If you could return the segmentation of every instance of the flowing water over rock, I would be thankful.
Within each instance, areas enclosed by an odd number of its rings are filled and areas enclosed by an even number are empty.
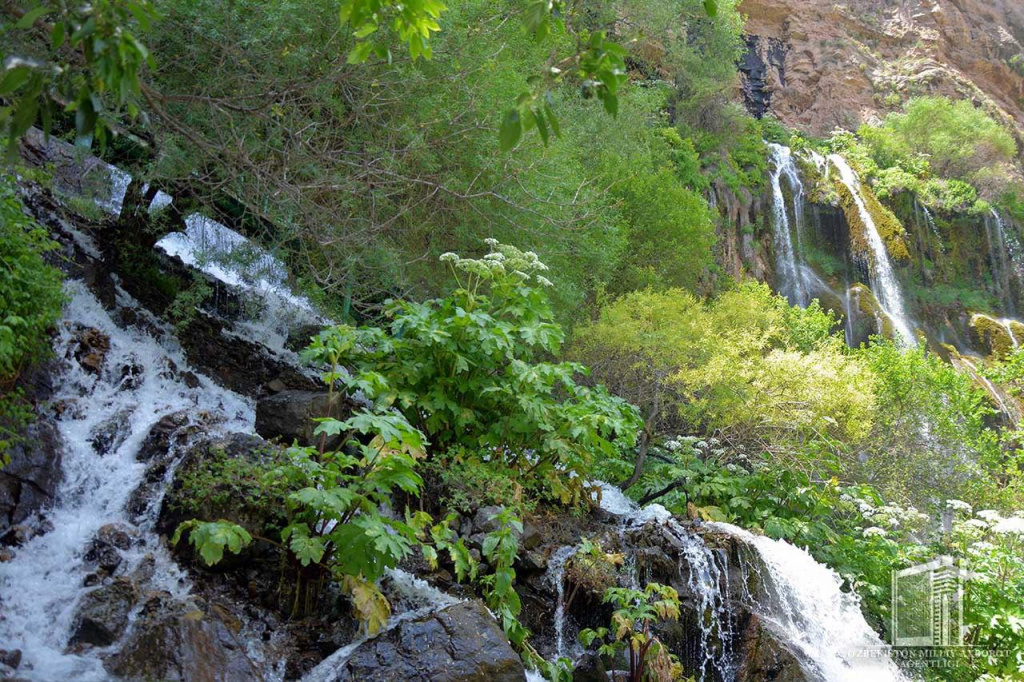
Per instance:
[[[80,282],[67,283],[69,300],[56,344],[56,356],[65,360],[65,368],[58,380],[61,387],[54,399],[66,405],[58,426],[63,437],[63,482],[47,522],[52,529],[35,537],[16,550],[12,561],[0,564],[0,642],[24,652],[18,675],[39,681],[109,679],[95,650],[76,653],[68,649],[80,607],[98,587],[84,587],[92,568],[87,556],[90,544],[110,523],[139,538],[138,544],[126,551],[118,573],[130,574],[151,554],[155,563],[149,584],[177,595],[187,594],[190,585],[151,532],[159,499],[151,498],[139,514],[129,510],[133,492],[146,481],[148,464],[139,459],[140,449],[156,423],[169,415],[184,413],[188,419],[201,420],[205,430],[252,431],[255,409],[250,402],[193,373],[199,384],[184,380],[189,368],[172,338],[120,327]],[[82,329],[89,329],[109,340],[109,348],[97,364],[78,361]],[[116,438],[101,437],[116,420]],[[130,308],[133,303],[122,293],[119,304]]]
[[[842,579],[826,566],[818,563],[805,551],[783,541],[755,535],[730,524],[710,523],[711,527],[736,537],[751,551],[745,569],[756,573],[759,589],[749,595],[754,610],[764,622],[783,634],[787,643],[799,651],[806,665],[812,668],[818,678],[830,682],[901,682],[907,679],[887,655],[888,648],[864,620],[857,597],[841,591]]]
[[[773,227],[776,263],[776,274],[779,292],[794,305],[805,306],[809,303],[804,278],[802,256],[803,200],[804,188],[798,171],[794,163],[791,150],[787,147],[769,142],[774,168],[770,174],[773,202]],[[782,177],[787,179],[792,196],[793,218],[792,225],[782,185]]]
[[[869,267],[871,288],[884,312],[889,318],[900,337],[907,346],[914,347],[918,344],[907,315],[902,290],[886,248],[871,214],[867,208],[861,195],[859,178],[845,159],[837,154],[832,154],[827,158],[839,171],[841,180],[851,194],[864,226],[866,240],[871,251]]]
[[[984,222],[989,253],[988,257],[999,293],[1002,300],[1005,313],[1010,316],[1015,315],[1017,304],[1017,289],[1024,278],[1024,254],[1019,240],[1014,230],[1007,230],[1003,220],[999,213],[993,207]]]

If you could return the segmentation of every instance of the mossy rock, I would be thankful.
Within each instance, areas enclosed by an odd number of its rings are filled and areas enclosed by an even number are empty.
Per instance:
[[[896,264],[910,262],[910,252],[905,240],[906,232],[896,215],[879,201],[867,186],[861,185],[861,196],[890,257]],[[870,259],[874,258],[867,236],[867,227],[861,217],[860,211],[851,192],[837,177],[833,182],[839,199],[839,204],[844,213],[849,227],[850,241],[854,251]]]
[[[988,356],[998,358],[1006,358],[1017,346],[1015,340],[1024,339],[1024,324],[1015,320],[1002,321],[984,314],[977,313],[971,316],[968,325],[970,330],[971,338],[977,349],[982,351]]]
[[[853,331],[853,345],[857,346],[861,342],[866,342],[871,335],[879,334],[886,338],[892,339],[897,338],[897,333],[891,319],[884,311],[871,289],[863,283],[855,283],[847,290],[850,301],[851,326]]]

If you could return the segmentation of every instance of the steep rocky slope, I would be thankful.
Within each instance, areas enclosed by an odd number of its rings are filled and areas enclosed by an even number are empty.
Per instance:
[[[749,17],[746,29],[750,51],[743,66],[745,100],[756,113],[770,111],[791,127],[821,136],[836,127],[853,128],[900,107],[901,102],[914,95],[933,94],[967,97],[1013,125],[1019,136],[1024,129],[1024,4],[1018,0],[845,0],[743,0],[739,9]]]

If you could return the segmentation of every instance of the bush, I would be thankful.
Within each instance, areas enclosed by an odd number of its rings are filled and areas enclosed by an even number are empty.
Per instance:
[[[672,431],[709,433],[719,431],[725,441],[765,448],[782,456],[795,445],[814,441],[855,441],[870,429],[873,402],[870,377],[861,364],[847,354],[841,340],[831,334],[835,319],[815,305],[805,310],[791,307],[764,285],[747,282],[705,304],[686,291],[638,292],[622,297],[603,310],[600,319],[577,330],[570,353],[592,366],[596,377],[641,408],[649,438]]]
[[[600,387],[587,387],[576,382],[588,370],[572,362],[555,363],[542,360],[556,353],[564,337],[560,327],[553,323],[547,293],[546,266],[533,254],[489,240],[491,251],[481,259],[464,259],[451,252],[440,257],[449,264],[456,288],[449,296],[420,303],[390,301],[385,310],[391,322],[388,328],[339,326],[324,331],[307,352],[313,360],[344,364],[351,372],[332,375],[351,391],[359,390],[380,409],[394,409],[429,440],[431,456],[459,455],[497,464],[507,473],[514,472],[520,485],[542,497],[576,505],[587,499],[585,484],[595,457],[614,457],[635,444],[640,421],[635,408]]]
[[[903,112],[889,114],[880,127],[862,126],[859,131],[861,138],[871,149],[872,155],[880,167],[899,166],[916,175],[922,175],[922,161],[926,160],[931,171],[940,177],[968,180],[979,170],[1014,158],[1017,151],[1013,138],[1005,128],[968,100],[953,101],[942,97],[922,97],[909,100]]]
[[[23,370],[46,355],[50,347],[48,336],[61,313],[63,298],[61,289],[62,277],[61,272],[47,264],[43,255],[57,247],[41,228],[26,216],[14,189],[14,178],[0,174],[0,465],[6,462],[7,452],[18,438],[19,433],[32,414],[15,385]]]

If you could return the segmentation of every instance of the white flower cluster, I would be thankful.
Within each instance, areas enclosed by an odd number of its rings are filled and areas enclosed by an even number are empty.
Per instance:
[[[884,537],[888,534],[883,528],[877,527],[868,527],[863,530],[864,537]]]
[[[966,514],[971,514],[974,508],[969,503],[955,499],[950,499],[946,501],[946,509],[963,512]]]

